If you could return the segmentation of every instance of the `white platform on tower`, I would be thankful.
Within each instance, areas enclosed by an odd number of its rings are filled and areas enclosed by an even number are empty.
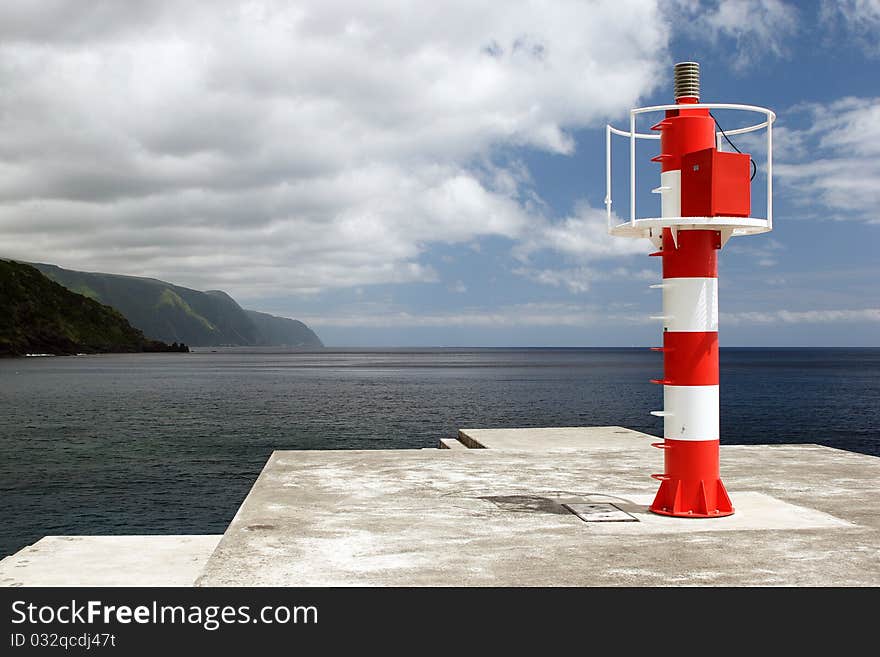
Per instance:
[[[655,217],[653,218],[638,218],[631,222],[624,222],[609,227],[609,234],[620,237],[647,238],[655,241],[659,240],[663,228],[674,228],[680,230],[716,230],[722,232],[722,242],[725,243],[731,237],[760,234],[772,231],[772,225],[768,220],[749,217],[745,218],[727,217]]]

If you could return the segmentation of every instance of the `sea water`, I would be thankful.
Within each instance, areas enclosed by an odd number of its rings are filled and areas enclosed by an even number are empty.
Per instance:
[[[645,349],[341,349],[277,352],[264,350],[203,348],[189,354],[133,354],[0,360],[0,490],[3,512],[0,527],[0,556],[9,554],[45,535],[223,533],[273,449],[386,449],[436,447],[440,438],[455,436],[457,428],[619,425],[660,436],[663,421],[648,413],[662,408],[662,387],[648,382],[662,376],[662,355]],[[721,349],[721,444],[813,443],[880,456],[880,349],[791,349]]]

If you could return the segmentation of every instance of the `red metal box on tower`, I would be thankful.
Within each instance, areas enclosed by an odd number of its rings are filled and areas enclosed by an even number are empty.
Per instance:
[[[704,216],[708,217],[721,216],[748,217],[750,213],[750,158],[749,154],[722,152],[713,148],[683,154],[681,172],[681,216]]]

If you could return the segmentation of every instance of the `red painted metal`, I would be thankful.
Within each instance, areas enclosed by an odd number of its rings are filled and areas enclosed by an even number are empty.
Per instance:
[[[721,246],[720,235],[718,231],[708,230],[680,230],[674,240],[670,228],[664,228],[662,238],[663,248],[658,254],[662,256],[663,268],[663,278],[717,277],[717,251]]]
[[[664,335],[664,381],[671,385],[719,385],[718,345],[718,332],[674,332],[666,331]]]
[[[682,109],[680,110],[667,110],[665,119],[658,124],[661,134],[661,153],[652,161],[659,161],[663,172],[682,169],[681,159],[684,154],[716,147],[714,119],[710,116],[708,109]]]
[[[664,444],[665,472],[658,477],[661,481],[661,486],[650,508],[652,512],[663,515],[700,518],[730,516],[734,511],[731,501],[720,478],[719,465],[719,440],[698,441],[665,439]]]
[[[684,440],[664,439],[664,456],[665,472],[656,476],[661,484],[650,510],[657,514],[681,517],[707,518],[731,515],[734,510],[720,477],[718,440]],[[663,348],[664,360],[663,385],[688,386],[718,385],[719,379],[717,332],[665,331]],[[717,251],[721,248],[720,232],[711,230],[679,230],[674,240],[671,229],[663,228],[662,240],[663,278],[717,278]]]
[[[681,158],[681,216],[725,216],[748,217],[750,213],[750,177],[751,169],[750,156],[747,154],[720,152],[712,148],[684,154]]]

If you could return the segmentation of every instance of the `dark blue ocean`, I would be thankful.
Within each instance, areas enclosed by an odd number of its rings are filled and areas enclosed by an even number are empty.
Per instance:
[[[0,525],[0,557],[50,534],[222,533],[273,449],[366,449],[435,447],[439,438],[454,436],[458,427],[499,427],[620,425],[661,436],[661,420],[648,414],[662,407],[662,388],[647,382],[662,375],[662,355],[643,349],[443,349],[333,350],[275,353],[204,349],[192,354],[147,354],[11,359],[0,360],[0,491],[3,513]],[[880,349],[721,349],[721,443],[813,443],[880,456]]]

